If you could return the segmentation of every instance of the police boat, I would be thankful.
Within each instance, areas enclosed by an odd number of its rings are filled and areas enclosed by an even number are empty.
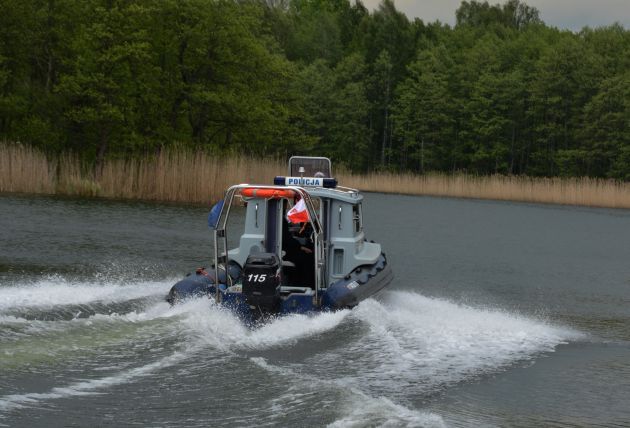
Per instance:
[[[331,174],[331,163],[328,158],[294,156],[289,161],[289,175],[275,177],[273,185],[238,184],[227,189],[224,198],[212,208],[208,218],[208,223],[213,232],[214,262],[210,269],[199,268],[174,285],[166,298],[171,304],[195,296],[208,296],[239,314],[245,320],[258,320],[279,314],[306,313],[354,307],[363,300],[374,295],[391,283],[393,274],[379,243],[366,240],[362,220],[362,195],[358,190],[340,186]],[[234,244],[234,248],[228,248],[228,224]],[[236,226],[230,219],[233,214],[244,223]],[[241,229],[233,235],[233,227]]]

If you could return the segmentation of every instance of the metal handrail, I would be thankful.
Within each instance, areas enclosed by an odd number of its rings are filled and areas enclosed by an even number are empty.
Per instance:
[[[359,193],[359,190],[354,188],[347,187],[339,185],[337,185],[337,187],[331,190],[335,190],[346,193]]]
[[[219,232],[221,232],[225,256],[226,284],[228,275],[229,253],[227,239],[226,226],[233,200],[238,191],[250,187],[255,187],[261,189],[286,190],[292,190],[298,194],[304,201],[309,215],[309,221],[313,228],[314,239],[315,271],[315,298],[318,302],[318,292],[322,285],[322,277],[321,272],[323,264],[320,259],[323,259],[322,227],[312,202],[310,195],[306,189],[296,186],[256,185],[244,183],[229,187],[225,192],[224,203],[219,214],[213,237],[214,250],[215,286],[216,291],[215,296],[217,303],[220,301],[219,278],[219,253],[218,242]]]

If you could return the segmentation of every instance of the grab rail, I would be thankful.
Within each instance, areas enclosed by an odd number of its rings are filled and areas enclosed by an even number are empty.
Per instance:
[[[324,266],[323,257],[322,227],[309,194],[304,188],[296,186],[288,186],[254,185],[258,189],[285,190],[292,190],[304,200],[309,216],[309,221],[313,229],[314,238],[315,272],[315,298],[318,302],[318,292],[322,285],[322,267]],[[218,304],[220,301],[219,278],[219,237],[221,237],[225,256],[226,276],[226,284],[228,275],[229,255],[226,228],[227,220],[229,216],[233,200],[237,192],[248,187],[253,187],[249,184],[240,184],[232,186],[226,190],[224,198],[224,203],[219,214],[213,237],[215,277],[216,281],[215,288],[215,299]]]

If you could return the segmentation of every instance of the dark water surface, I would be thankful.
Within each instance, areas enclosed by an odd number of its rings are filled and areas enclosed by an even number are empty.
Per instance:
[[[206,208],[98,201],[86,201],[0,196],[0,426],[408,426],[630,426],[630,211],[594,209],[368,194],[363,207],[368,238],[382,243],[396,275],[395,283],[379,300],[367,300],[353,310],[318,315],[284,317],[255,330],[249,330],[234,317],[204,298],[171,308],[162,299],[174,281],[193,268],[210,264],[210,235],[205,224]]]

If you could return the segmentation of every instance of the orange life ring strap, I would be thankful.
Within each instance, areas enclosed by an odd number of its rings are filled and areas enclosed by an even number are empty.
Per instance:
[[[270,199],[289,198],[295,198],[295,192],[290,189],[275,189],[263,188],[247,187],[240,191],[241,195],[247,197],[253,197]]]

